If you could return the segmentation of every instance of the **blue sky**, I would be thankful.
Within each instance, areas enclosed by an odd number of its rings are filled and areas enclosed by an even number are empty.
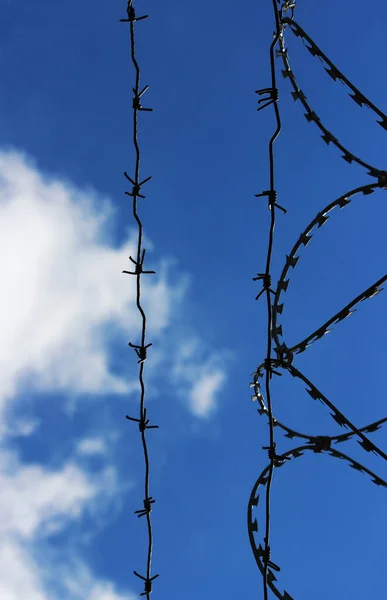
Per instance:
[[[143,460],[138,430],[124,418],[138,413],[137,360],[127,343],[138,339],[140,323],[135,303],[134,281],[120,272],[129,268],[137,237],[123,172],[134,170],[131,103],[134,74],[130,60],[128,27],[118,22],[125,16],[126,2],[35,0],[2,0],[0,27],[0,266],[2,271],[0,433],[0,596],[5,600],[133,600],[143,589],[132,570],[145,571],[146,525],[132,514],[142,506]],[[269,216],[264,200],[253,197],[269,186],[267,143],[275,124],[271,109],[257,113],[257,89],[270,85],[268,50],[274,25],[271,3],[218,1],[200,5],[169,0],[138,0],[137,11],[151,16],[137,26],[137,51],[151,114],[140,114],[141,174],[153,177],[140,204],[149,268],[157,270],[155,278],[141,280],[152,348],[145,369],[149,418],[161,428],[149,433],[154,539],[153,572],[161,575],[154,585],[153,599],[263,597],[262,580],[249,545],[246,518],[250,491],[267,462],[268,427],[251,401],[250,376],[265,357],[266,302],[254,302],[260,287],[251,279],[264,268]],[[275,471],[272,489],[272,560],[281,566],[277,587],[298,599],[377,597],[386,584],[384,551],[386,490],[329,456],[308,454]],[[370,196],[356,196],[350,205],[337,212],[304,249],[286,294],[283,327],[288,346],[297,343],[385,273],[386,192],[379,190]],[[364,169],[341,160],[339,150],[323,143],[316,127],[304,119],[302,106],[292,100],[290,81],[278,78],[283,129],[276,143],[278,200],[289,212],[278,216],[273,263],[274,282],[299,234],[323,207],[353,188],[374,182]],[[359,427],[385,417],[385,292],[359,306],[357,312],[297,358],[296,366]],[[381,109],[387,110],[387,93],[383,73],[386,5],[328,1],[314,9],[299,1],[295,19],[354,84]],[[355,155],[383,170],[387,135],[367,108],[359,108],[289,31],[286,44],[298,83],[328,129]],[[273,381],[273,404],[276,417],[294,429],[314,435],[344,433],[323,405],[312,401],[301,382],[287,375]],[[381,458],[365,454],[353,440],[337,448],[386,478]],[[275,432],[280,453],[299,444]],[[370,436],[382,449],[386,435],[383,428]],[[264,523],[263,504],[255,516]]]

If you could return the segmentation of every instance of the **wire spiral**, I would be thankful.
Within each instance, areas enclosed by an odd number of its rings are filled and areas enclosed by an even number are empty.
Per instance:
[[[324,125],[307,101],[290,66],[289,54],[285,44],[285,30],[290,30],[296,37],[300,37],[311,54],[324,62],[326,71],[334,81],[339,80],[350,90],[349,95],[360,106],[366,106],[380,118],[378,123],[387,131],[387,116],[370,101],[350,82],[294,20],[295,2],[291,0],[284,0],[280,6],[280,0],[272,0],[276,28],[270,48],[271,86],[257,91],[263,97],[257,103],[265,102],[258,110],[273,105],[277,127],[269,143],[270,175],[270,189],[255,196],[267,196],[271,217],[265,273],[258,273],[254,280],[262,280],[263,288],[256,298],[266,293],[268,338],[266,357],[253,373],[253,380],[249,386],[255,389],[251,400],[259,402],[258,414],[268,416],[270,445],[262,448],[267,451],[270,461],[255,483],[249,499],[247,516],[249,541],[258,567],[263,577],[264,599],[268,600],[269,588],[280,600],[294,600],[287,591],[282,592],[277,588],[275,572],[280,572],[280,567],[273,561],[270,543],[270,511],[271,489],[274,469],[283,466],[290,460],[301,457],[307,450],[319,454],[324,453],[347,462],[352,468],[369,476],[373,484],[387,488],[387,482],[364,466],[347,455],[333,448],[333,444],[343,443],[354,437],[366,452],[372,452],[387,461],[387,454],[372,442],[366,434],[375,432],[387,421],[387,417],[360,428],[355,425],[294,365],[295,357],[332,330],[331,328],[355,312],[358,304],[373,297],[382,291],[381,285],[387,280],[387,273],[370,286],[304,339],[290,346],[285,343],[283,325],[278,319],[284,315],[284,295],[289,287],[291,272],[300,261],[299,251],[308,245],[312,237],[330,218],[331,210],[347,208],[355,195],[369,196],[377,189],[387,190],[387,173],[369,164],[349,151]],[[282,72],[283,77],[289,80],[293,89],[292,96],[295,101],[299,100],[306,111],[304,115],[309,122],[314,122],[321,132],[323,141],[338,148],[342,153],[342,158],[349,163],[355,163],[367,169],[369,175],[376,179],[373,183],[360,186],[344,194],[323,208],[302,232],[286,259],[276,287],[272,287],[271,262],[273,247],[273,235],[277,208],[286,214],[286,209],[277,204],[277,194],[274,181],[274,159],[273,144],[281,130],[274,54],[282,59],[285,68]],[[273,375],[282,376],[282,370],[306,384],[306,390],[313,400],[318,400],[330,410],[330,414],[337,424],[349,428],[350,432],[334,436],[319,435],[315,436],[296,431],[274,418],[270,384]],[[265,487],[266,520],[263,543],[256,544],[255,536],[258,531],[258,520],[252,516],[259,503],[258,488]],[[276,453],[275,428],[282,430],[287,439],[300,438],[304,444],[281,454]],[[265,385],[261,384],[261,379],[265,379]],[[265,399],[261,387],[265,388]],[[274,350],[276,358],[272,356]]]
[[[129,0],[127,4],[127,17],[119,21],[130,24],[131,56],[136,75],[132,104],[133,112],[133,140],[136,156],[135,172],[132,178],[124,171],[125,178],[133,185],[131,191],[124,193],[133,198],[133,214],[138,226],[137,256],[135,260],[131,255],[129,259],[135,266],[134,271],[123,271],[123,273],[135,276],[137,292],[136,303],[142,319],[141,343],[137,345],[129,342],[129,346],[133,348],[139,360],[139,381],[141,390],[139,418],[131,417],[126,415],[127,419],[138,424],[143,449],[145,466],[144,489],[143,507],[135,512],[139,518],[146,517],[148,536],[148,546],[146,570],[146,575],[142,575],[134,570],[134,574],[144,582],[144,592],[139,596],[146,596],[148,600],[152,591],[153,582],[160,574],[151,576],[151,566],[153,543],[153,536],[151,516],[152,506],[155,502],[149,492],[150,468],[146,436],[146,431],[150,429],[157,429],[158,425],[150,425],[145,404],[144,364],[146,360],[148,348],[153,345],[150,343],[146,344],[146,316],[141,304],[141,274],[155,274],[155,271],[144,270],[145,250],[142,246],[143,226],[137,210],[138,198],[146,199],[141,192],[143,185],[149,181],[150,177],[140,181],[140,163],[141,155],[138,140],[138,113],[154,111],[150,108],[144,108],[141,103],[143,94],[148,90],[148,85],[140,90],[140,68],[136,59],[135,46],[135,24],[144,19],[148,18],[148,15],[137,17],[133,5],[133,0]]]

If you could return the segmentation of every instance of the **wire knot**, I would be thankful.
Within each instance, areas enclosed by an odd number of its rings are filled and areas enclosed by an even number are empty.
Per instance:
[[[282,366],[286,368],[291,366],[293,361],[294,356],[293,352],[289,349],[283,344],[283,345],[277,348],[276,351],[278,358],[278,360]]]
[[[316,436],[313,441],[314,442],[314,446],[313,451],[316,453],[329,450],[331,447],[331,438],[328,436]]]
[[[127,14],[128,18],[124,19],[120,19],[120,22],[129,22],[133,23],[137,21],[139,21],[143,19],[148,18],[148,15],[147,15],[140,17],[136,17],[135,10],[133,6],[132,5],[132,0],[128,0],[127,10]]]
[[[282,466],[285,462],[285,461],[290,459],[290,457],[284,457],[280,455],[277,455],[276,450],[276,444],[275,442],[270,446],[266,447],[261,447],[263,448],[261,449],[268,450],[268,455],[271,462],[272,460],[274,467],[278,467]]]
[[[271,561],[271,549],[269,545],[266,545],[265,549],[263,549],[261,555],[262,553],[263,562],[269,567],[278,572],[280,571],[280,567]],[[265,540],[266,542],[266,537]]]
[[[267,103],[261,106],[257,109],[259,111],[265,108],[271,104],[278,101],[279,93],[278,94],[278,89],[274,87],[270,87],[272,88],[263,88],[254,92],[260,95],[265,95],[267,96],[258,100],[258,104],[263,103],[261,102],[265,102]]]
[[[267,357],[264,361],[263,366],[265,370],[269,372],[270,376],[271,379],[272,377],[272,375],[275,374],[279,376],[281,376],[283,375],[279,372],[274,370],[273,367],[273,363],[272,359],[268,358]]]
[[[152,586],[153,580],[160,576],[159,575],[159,574],[156,575],[151,578],[144,577],[136,572],[135,570],[134,573],[136,576],[144,581],[144,592],[140,594],[140,596],[144,596],[150,594],[152,591]]]
[[[129,260],[133,263],[135,264],[135,271],[133,272],[127,271],[125,270],[121,272],[124,273],[134,275],[138,275],[142,273],[147,274],[154,274],[157,272],[153,271],[147,271],[143,270],[143,264],[146,250],[144,248],[143,250],[142,256],[139,262],[135,260],[130,256],[129,255]]]
[[[146,360],[147,356],[147,349],[153,344],[151,343],[147,344],[149,345],[143,346],[135,345],[130,342],[129,341],[128,345],[133,348],[134,348],[136,353],[139,358],[139,359],[138,363],[142,363]]]
[[[149,419],[146,419],[146,409],[144,409],[143,413],[140,419],[134,418],[127,415],[126,416],[127,419],[138,423],[139,425],[139,430],[142,434],[146,429],[159,428],[159,426],[155,425],[148,425],[150,421]]]
[[[143,499],[144,507],[145,508],[135,511],[135,514],[137,514],[139,518],[148,514],[152,511],[152,506],[155,502],[155,500],[151,497]]]
[[[259,194],[255,194],[255,197],[259,197],[268,196],[268,207],[270,211],[274,207],[276,207],[280,209],[285,215],[288,211],[277,203],[277,194],[276,190],[266,190]]]
[[[378,184],[381,188],[386,189],[387,189],[387,172],[383,171],[379,174],[378,179]]]
[[[147,197],[141,194],[140,195],[141,188],[145,183],[152,179],[152,175],[141,182],[134,181],[126,172],[124,172],[124,176],[133,184],[132,192],[125,192],[125,194],[134,197],[139,197],[144,198]]]
[[[255,299],[258,300],[261,295],[266,291],[268,291],[273,294],[275,295],[275,293],[271,288],[272,283],[271,276],[269,273],[257,273],[257,277],[253,278],[253,281],[262,280],[263,284],[263,288],[259,294],[257,295]]]
[[[145,111],[151,112],[154,110],[151,108],[143,108],[140,101],[143,94],[148,90],[149,86],[148,84],[141,92],[137,92],[136,89],[132,88],[134,95],[133,102],[132,106],[134,110]]]

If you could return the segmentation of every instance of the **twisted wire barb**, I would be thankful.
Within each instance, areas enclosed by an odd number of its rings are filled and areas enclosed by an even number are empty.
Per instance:
[[[133,348],[139,360],[139,381],[141,390],[139,419],[126,415],[127,419],[138,424],[143,449],[145,465],[143,508],[134,512],[139,517],[146,517],[148,533],[148,546],[146,572],[145,577],[134,570],[134,574],[144,582],[144,592],[139,596],[145,596],[150,600],[153,582],[159,575],[151,576],[151,566],[153,543],[153,535],[151,517],[152,505],[156,502],[150,495],[149,487],[150,471],[149,459],[146,436],[146,430],[158,428],[158,425],[149,425],[145,403],[144,365],[147,356],[148,348],[153,345],[150,343],[146,344],[146,316],[141,304],[141,274],[155,274],[155,271],[143,270],[146,250],[142,248],[143,225],[137,210],[137,199],[146,197],[141,193],[143,185],[149,181],[150,177],[140,181],[140,149],[138,141],[138,111],[152,112],[152,108],[144,108],[141,103],[141,98],[148,89],[148,84],[140,91],[140,71],[135,52],[135,23],[144,19],[148,18],[148,14],[137,18],[133,4],[133,0],[128,0],[126,9],[127,17],[119,21],[130,24],[131,56],[136,74],[132,105],[133,111],[133,140],[136,156],[135,173],[132,179],[125,171],[124,176],[132,185],[132,190],[124,193],[133,198],[133,214],[138,226],[137,256],[135,260],[131,255],[128,259],[136,266],[134,271],[124,271],[122,272],[136,277],[137,290],[136,303],[142,319],[141,345],[129,342],[129,346]]]
[[[291,68],[284,37],[285,30],[288,26],[294,35],[309,43],[308,50],[329,66],[325,69],[335,82],[338,78],[351,90],[350,97],[361,106],[365,105],[382,118],[378,123],[387,131],[387,117],[352,84],[322,52],[301,27],[294,20],[295,1],[284,0],[280,9],[277,5],[282,0],[272,0],[276,27],[270,49],[270,58],[272,86],[257,91],[263,98],[258,101],[260,110],[272,104],[275,112],[277,127],[269,143],[270,173],[270,189],[255,196],[268,196],[271,220],[265,273],[258,273],[254,280],[262,280],[263,288],[256,299],[266,292],[268,315],[268,338],[266,358],[253,373],[253,381],[249,386],[254,388],[253,401],[257,400],[260,406],[257,413],[268,416],[270,445],[262,448],[268,451],[270,462],[258,478],[251,493],[248,505],[248,531],[250,543],[258,568],[263,576],[264,588],[264,599],[268,600],[268,588],[281,600],[294,600],[287,591],[281,593],[276,586],[275,572],[280,572],[280,567],[271,560],[270,535],[270,496],[274,469],[283,466],[287,461],[300,457],[308,450],[347,461],[352,468],[369,476],[374,484],[387,488],[387,482],[354,459],[333,448],[332,444],[344,443],[356,436],[363,451],[376,453],[387,462],[387,454],[372,442],[365,434],[374,432],[387,422],[387,417],[360,428],[356,427],[301,371],[293,365],[294,358],[331,331],[330,327],[342,321],[356,311],[356,305],[375,296],[383,289],[379,287],[387,280],[387,273],[304,339],[289,348],[283,340],[283,325],[278,323],[278,317],[283,315],[284,305],[282,294],[287,291],[290,280],[289,270],[295,268],[299,260],[298,251],[309,244],[315,228],[320,229],[330,218],[329,213],[338,206],[341,210],[351,203],[353,196],[361,193],[369,197],[377,188],[387,190],[387,172],[373,167],[351,153],[328,131],[307,102],[305,94],[301,91]],[[273,144],[281,129],[273,50],[278,42],[280,47],[276,52],[277,56],[282,57],[285,67],[281,74],[291,81],[294,90],[292,94],[295,101],[300,100],[306,110],[305,116],[309,122],[314,122],[323,133],[322,137],[327,144],[331,143],[343,152],[343,158],[349,163],[354,162],[368,169],[368,174],[376,178],[376,183],[360,186],[344,194],[323,208],[304,230],[288,255],[275,290],[273,289],[270,269],[273,246],[276,207],[286,213],[283,207],[277,204],[277,195],[274,184],[274,161]],[[281,369],[307,384],[306,391],[313,400],[318,400],[331,410],[330,414],[338,425],[351,429],[348,433],[332,436],[301,433],[280,422],[274,417],[271,397],[270,382],[273,375],[282,376]],[[266,486],[266,514],[263,544],[256,545],[254,534],[258,532],[258,521],[251,516],[259,501],[258,486]],[[274,432],[275,427],[280,428],[288,439],[299,438],[307,443],[281,454],[277,454]],[[263,395],[260,380],[265,377],[266,402]],[[277,358],[272,358],[273,345]],[[291,11],[291,18],[285,15]]]

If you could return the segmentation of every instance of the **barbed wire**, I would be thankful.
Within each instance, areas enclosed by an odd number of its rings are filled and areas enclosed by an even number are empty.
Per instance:
[[[263,288],[256,299],[266,292],[268,337],[266,357],[253,373],[253,380],[249,385],[255,389],[251,400],[259,402],[258,414],[267,416],[269,428],[269,445],[262,448],[268,451],[270,463],[262,472],[253,487],[248,504],[248,532],[250,544],[258,567],[263,577],[264,600],[268,600],[269,588],[280,600],[294,600],[287,591],[280,592],[276,585],[277,580],[274,571],[279,572],[280,568],[271,558],[270,536],[271,516],[270,511],[271,491],[274,469],[283,466],[287,461],[300,457],[308,450],[318,454],[325,453],[335,458],[347,461],[352,468],[369,476],[374,484],[387,488],[387,482],[354,459],[332,447],[332,445],[345,442],[357,436],[359,445],[367,452],[372,452],[387,461],[387,454],[372,442],[364,433],[374,433],[387,421],[386,417],[360,428],[356,427],[293,363],[296,356],[330,332],[331,328],[355,312],[358,304],[373,297],[382,291],[381,285],[387,280],[386,274],[360,294],[321,326],[301,341],[289,347],[284,340],[283,325],[277,321],[284,311],[283,294],[288,290],[291,269],[295,268],[299,261],[298,251],[309,244],[315,231],[321,228],[330,218],[329,214],[336,208],[343,209],[351,203],[353,197],[359,194],[369,196],[377,189],[387,190],[387,172],[373,167],[347,150],[325,126],[306,100],[306,96],[299,87],[290,65],[288,51],[285,47],[285,31],[288,27],[296,37],[300,37],[309,51],[327,65],[325,69],[334,81],[339,80],[350,89],[350,97],[360,106],[367,106],[382,119],[377,122],[387,131],[387,116],[360,92],[338,69],[299,25],[294,20],[295,2],[291,0],[277,0],[272,0],[276,28],[270,48],[271,86],[257,91],[259,95],[267,96],[257,102],[265,102],[258,110],[273,104],[277,128],[269,142],[270,177],[270,189],[256,196],[268,196],[271,217],[265,273],[258,273],[254,280],[262,280]],[[323,208],[302,232],[286,259],[275,290],[272,285],[271,265],[276,208],[286,213],[286,209],[277,204],[277,193],[275,189],[273,144],[281,130],[281,121],[279,112],[274,51],[277,57],[282,57],[285,68],[282,72],[283,77],[291,82],[293,89],[292,95],[295,101],[299,100],[306,110],[305,117],[310,122],[314,122],[323,134],[322,138],[328,145],[332,143],[343,153],[342,157],[349,163],[355,163],[367,169],[369,175],[376,178],[376,182],[360,186],[344,194]],[[318,400],[329,409],[332,417],[338,425],[351,429],[348,433],[334,436],[302,434],[274,418],[270,384],[273,375],[282,376],[281,369],[306,384],[306,390],[313,400]],[[259,502],[258,486],[265,486],[265,530],[263,543],[256,544],[255,535],[258,531],[258,520],[252,514]],[[277,454],[277,446],[274,433],[275,428],[280,428],[288,439],[299,438],[306,443],[281,454]],[[265,379],[266,400],[262,391],[261,378]],[[273,348],[277,358],[272,357]]]
[[[123,273],[136,276],[136,303],[142,319],[141,343],[137,345],[129,342],[129,346],[133,348],[139,360],[139,381],[141,390],[139,418],[131,417],[126,415],[127,420],[138,423],[143,448],[145,467],[143,508],[134,512],[139,518],[146,517],[148,536],[148,545],[146,571],[146,575],[142,575],[134,570],[134,574],[144,582],[144,592],[139,596],[146,596],[148,600],[152,591],[153,582],[160,574],[151,576],[151,567],[153,544],[153,536],[151,516],[152,506],[155,502],[149,492],[150,467],[146,435],[146,430],[159,428],[157,425],[150,425],[145,404],[144,364],[147,357],[148,348],[153,345],[150,343],[146,344],[146,315],[141,304],[141,274],[155,274],[155,271],[143,270],[146,251],[142,246],[143,226],[137,210],[137,198],[146,199],[142,192],[142,187],[152,178],[150,176],[140,181],[140,163],[141,155],[138,140],[138,113],[154,111],[150,108],[144,108],[141,103],[142,96],[149,88],[148,84],[140,91],[140,71],[135,52],[135,24],[140,21],[146,19],[148,14],[137,18],[132,0],[128,0],[126,9],[127,17],[119,21],[129,23],[130,29],[131,51],[131,58],[135,69],[136,77],[132,103],[133,113],[133,140],[136,156],[135,170],[133,178],[124,171],[124,176],[132,185],[131,191],[124,193],[133,198],[133,214],[138,226],[137,256],[135,260],[131,255],[129,259],[134,265],[134,271],[123,271]]]

